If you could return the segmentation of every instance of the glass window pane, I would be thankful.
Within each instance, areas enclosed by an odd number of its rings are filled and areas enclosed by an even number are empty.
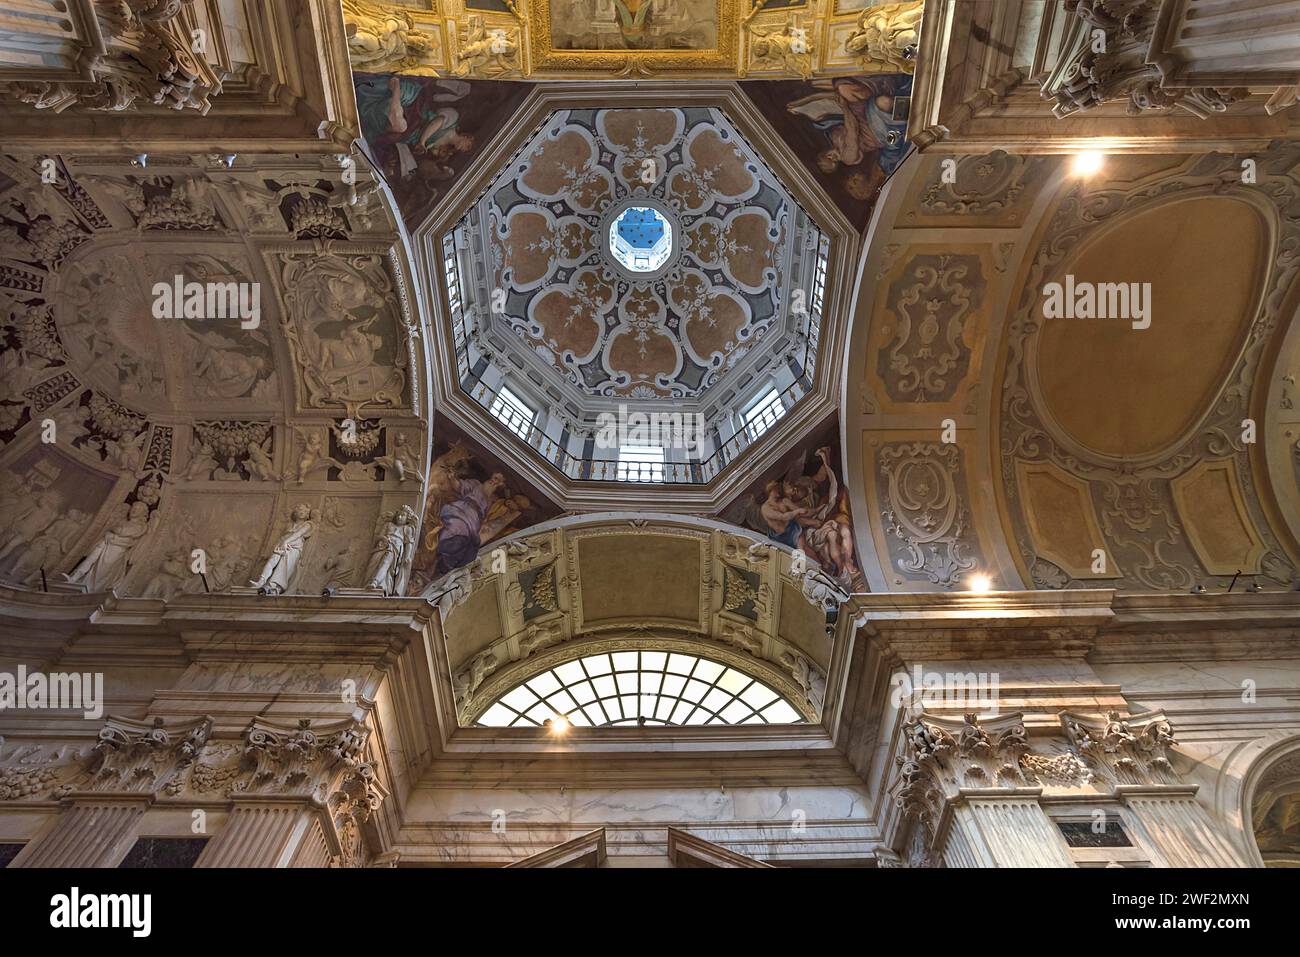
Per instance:
[[[737,724],[744,720],[751,712],[752,709],[739,700],[731,700],[733,701],[721,710],[720,716],[725,723],[732,724]]]
[[[559,714],[566,714],[576,708],[577,704],[567,691],[562,690],[547,699],[547,703]]]
[[[583,680],[585,676],[581,664],[575,660],[556,667],[555,672],[557,676],[564,685],[570,685]]]
[[[764,710],[763,715],[770,723],[792,723],[800,720],[798,715],[790,705],[783,700],[779,700]]]
[[[718,680],[717,685],[724,690],[733,695],[738,694],[750,683],[750,679],[734,669],[728,668]]]
[[[531,679],[528,683],[529,688],[540,697],[545,697],[561,687],[561,683],[554,673],[548,671]]]
[[[557,714],[567,716],[578,726],[696,725],[719,724],[800,723],[804,718],[772,688],[741,670],[689,654],[625,650],[568,661],[529,678],[489,705],[476,723],[482,727],[538,727]]]
[[[669,656],[667,671],[676,674],[689,675],[698,659],[693,657],[674,653]]]
[[[714,662],[700,659],[693,673],[692,677],[697,678],[705,682],[711,683],[715,681],[723,671],[723,666]]]
[[[731,699],[730,695],[718,688],[715,688],[703,698],[702,705],[712,712],[719,712]]]
[[[480,724],[490,727],[507,727],[516,716],[514,712],[505,707],[500,703],[496,703],[489,708],[479,720]]]
[[[521,686],[504,695],[500,701],[517,711],[525,711],[536,702],[537,696],[526,687]]]
[[[682,696],[692,702],[699,702],[704,695],[709,690],[708,686],[694,679],[690,679],[687,683]]]

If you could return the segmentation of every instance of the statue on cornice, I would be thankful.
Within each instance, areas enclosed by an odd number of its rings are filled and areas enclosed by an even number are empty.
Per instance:
[[[463,77],[471,75],[498,78],[518,71],[516,56],[518,52],[517,31],[487,26],[481,16],[470,16],[468,28],[462,31],[460,45],[455,52],[455,65],[453,72],[456,76]]]
[[[412,559],[414,555],[418,517],[410,505],[403,505],[397,511],[385,513],[381,518],[382,526],[372,552],[367,578],[367,587],[379,589],[388,595],[400,595],[405,592]]]
[[[290,528],[277,543],[258,577],[248,583],[257,589],[261,595],[279,595],[285,593],[293,581],[307,541],[315,531],[313,508],[302,503],[292,510]]]
[[[863,15],[856,30],[848,36],[844,45],[848,53],[856,55],[865,65],[889,67],[899,72],[913,72],[919,41],[919,33],[923,8],[921,3],[893,3],[869,8]]]
[[[81,585],[89,592],[104,591],[121,581],[128,573],[134,551],[157,525],[158,512],[150,519],[148,505],[142,501],[136,501],[130,507],[125,516],[109,529],[73,571],[63,576],[70,584]]]
[[[402,9],[361,0],[343,0],[350,63],[354,69],[370,72],[385,72],[398,71],[425,63],[434,49],[434,37],[417,28],[412,17]]]

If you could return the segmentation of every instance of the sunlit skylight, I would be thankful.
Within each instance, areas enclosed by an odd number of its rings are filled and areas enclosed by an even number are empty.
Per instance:
[[[632,650],[593,655],[561,664],[525,681],[496,700],[477,721],[479,727],[541,727],[553,716],[565,716],[575,726],[631,726],[773,724],[802,723],[804,719],[783,697],[763,683],[734,668],[693,655],[669,652]]]

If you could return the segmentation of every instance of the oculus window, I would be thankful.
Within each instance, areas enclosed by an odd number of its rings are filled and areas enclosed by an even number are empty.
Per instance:
[[[673,249],[673,235],[672,226],[661,213],[651,207],[631,206],[618,215],[610,224],[609,239],[610,252],[623,267],[635,273],[654,272],[664,265]]]
[[[692,655],[672,652],[630,650],[591,655],[561,664],[524,681],[491,704],[475,724],[481,727],[542,727],[551,717],[562,716],[578,727],[784,724],[803,723],[804,719],[786,699],[762,682],[732,667]]]

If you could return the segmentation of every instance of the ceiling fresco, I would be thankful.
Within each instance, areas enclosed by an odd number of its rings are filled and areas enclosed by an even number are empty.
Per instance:
[[[354,79],[362,135],[379,172],[391,188],[409,230],[425,218],[452,182],[471,165],[488,141],[501,129],[525,98],[532,84],[491,81],[356,73]]]
[[[781,185],[720,111],[715,109],[565,110],[551,116],[478,204],[476,214],[490,251],[488,286],[505,294],[494,319],[583,395],[637,398],[697,398],[754,346],[794,319],[783,300],[792,243],[817,243],[817,233]],[[609,215],[637,203],[659,203],[680,236],[681,252],[663,275],[645,282],[614,270],[608,248]]]
[[[435,425],[432,461],[423,518],[410,577],[409,594],[420,594],[431,582],[474,561],[480,549],[519,530],[557,516],[560,511],[499,458],[442,418]]]
[[[800,551],[811,562],[819,566],[848,593],[867,590],[854,543],[852,512],[840,456],[840,432],[837,419],[817,430],[719,513],[717,518],[763,534],[774,541]]]
[[[741,86],[859,231],[866,227],[878,193],[911,148],[906,136],[913,77],[908,74],[884,74],[809,81],[745,81]]]

